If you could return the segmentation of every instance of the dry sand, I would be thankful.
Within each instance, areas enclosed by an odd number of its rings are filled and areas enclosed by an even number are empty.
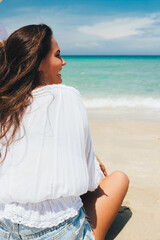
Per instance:
[[[153,113],[138,111],[129,111],[131,112],[123,111],[119,112],[106,110],[104,111],[88,110],[88,114],[94,149],[95,152],[106,167],[108,174],[116,170],[124,171],[130,177],[130,185],[129,190],[125,198],[118,216],[113,224],[107,239],[109,240],[113,239],[122,240],[160,240],[160,118],[157,112],[156,117]]]

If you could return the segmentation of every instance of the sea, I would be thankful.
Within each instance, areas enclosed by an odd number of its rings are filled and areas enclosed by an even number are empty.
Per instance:
[[[94,108],[118,109],[122,108],[133,109],[150,109],[154,111],[160,111],[160,56],[63,56],[63,57],[67,64],[63,67],[62,74],[63,84],[65,84],[74,87],[79,90],[83,98],[87,108]]]

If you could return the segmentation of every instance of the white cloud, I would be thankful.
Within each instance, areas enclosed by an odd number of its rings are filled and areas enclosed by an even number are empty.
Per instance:
[[[88,48],[94,47],[98,47],[100,45],[96,42],[89,42],[87,43],[75,43],[76,48],[77,47]]]
[[[95,25],[89,26],[84,26],[78,27],[78,31],[82,32],[83,33],[100,37],[101,39],[110,40],[116,39],[133,36],[137,36],[141,35],[146,32],[145,31],[146,29],[150,29],[157,21],[157,19],[152,18],[154,17],[148,16],[150,17],[137,18],[139,17],[121,18],[115,19],[111,21],[106,21],[94,24]]]

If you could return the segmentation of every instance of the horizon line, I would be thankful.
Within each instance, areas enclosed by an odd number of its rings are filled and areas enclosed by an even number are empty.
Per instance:
[[[108,56],[106,57],[111,56],[130,56],[145,57],[153,57],[151,56],[156,57],[160,57],[160,54],[157,55],[153,54],[145,54],[147,55],[142,54],[138,55],[139,54],[111,54],[107,55],[101,54],[103,55],[97,54],[61,54],[61,56]]]

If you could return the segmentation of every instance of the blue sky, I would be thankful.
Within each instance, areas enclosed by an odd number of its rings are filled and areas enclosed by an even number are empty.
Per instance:
[[[9,34],[18,28],[25,25],[36,23],[47,23],[53,30],[55,39],[58,41],[62,54],[67,55],[87,54],[106,55],[126,55],[130,54],[153,55],[160,55],[160,1],[156,0],[96,0],[80,0],[82,1],[76,0],[62,0],[56,1],[52,0],[0,0],[0,32],[1,30],[0,38],[5,35],[2,31],[2,25],[5,26],[7,33]]]

